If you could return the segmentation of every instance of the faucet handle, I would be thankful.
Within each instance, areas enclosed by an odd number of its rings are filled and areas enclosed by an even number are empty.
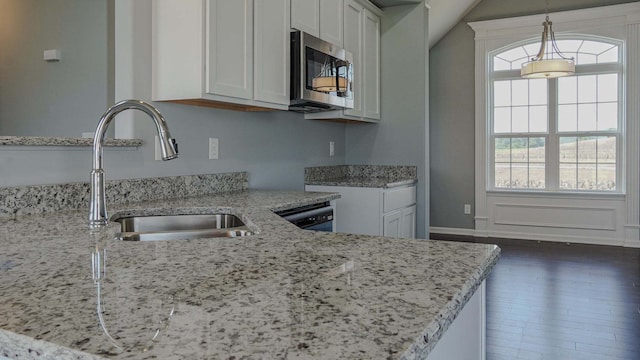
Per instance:
[[[178,154],[179,153],[178,148],[178,144],[176,140],[177,139],[172,138],[171,137],[170,142],[172,145],[176,154]]]

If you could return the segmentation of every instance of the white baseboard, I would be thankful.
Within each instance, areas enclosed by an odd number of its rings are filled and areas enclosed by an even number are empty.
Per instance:
[[[626,224],[625,227],[625,237],[626,237],[624,246],[627,247],[640,248],[640,226],[635,224]]]
[[[551,242],[586,244],[596,245],[619,246],[625,246],[624,239],[591,237],[551,234],[533,233],[505,232],[507,231],[489,231],[489,237],[517,239]]]
[[[627,240],[611,238],[606,239],[597,237],[589,237],[565,235],[551,235],[539,233],[527,233],[499,231],[477,232],[482,234],[482,236],[477,236],[475,229],[457,228],[435,227],[430,227],[430,233],[478,237],[488,237],[515,239],[540,241],[583,244],[602,245],[614,246],[635,247],[640,248],[640,240],[636,241],[627,239]]]
[[[625,239],[624,245],[625,247],[636,248],[640,248],[640,240],[636,239],[627,239],[626,241]]]
[[[429,231],[432,233],[451,235],[472,236],[472,237],[476,236],[476,229],[457,228],[435,227],[430,227]]]

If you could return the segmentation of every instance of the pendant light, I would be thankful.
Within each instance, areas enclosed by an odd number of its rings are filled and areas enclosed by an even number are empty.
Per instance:
[[[542,23],[543,29],[541,44],[538,54],[528,62],[522,64],[521,73],[521,78],[554,78],[573,75],[575,71],[574,57],[569,58],[562,54],[557,45],[552,27],[552,23],[549,19],[548,10],[548,0],[546,2],[546,21]]]

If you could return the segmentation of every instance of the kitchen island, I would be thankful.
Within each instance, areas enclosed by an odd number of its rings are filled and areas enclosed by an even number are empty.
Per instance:
[[[85,211],[60,211],[0,218],[0,356],[12,358],[90,359],[97,358],[136,359],[156,358],[167,359],[237,359],[244,358],[267,359],[412,359],[425,358],[489,273],[499,256],[499,248],[493,245],[401,239],[300,230],[272,212],[336,198],[337,194],[271,191],[235,191],[183,199],[138,202],[110,207],[110,214],[231,213],[241,218],[255,234],[245,237],[144,242],[128,242],[112,239],[118,224],[114,224],[101,233],[88,231]]]

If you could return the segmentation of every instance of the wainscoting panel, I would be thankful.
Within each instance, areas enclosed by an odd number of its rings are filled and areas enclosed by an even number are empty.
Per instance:
[[[616,231],[617,226],[616,219],[617,209],[613,208],[546,205],[535,205],[529,204],[525,205],[509,203],[495,203],[494,208],[495,217],[493,223],[497,225],[509,225],[543,227],[551,227]]]
[[[487,195],[487,216],[485,236],[535,240],[625,246],[625,240],[627,231],[625,227],[626,217],[626,204],[623,196],[601,197],[603,196],[579,197],[570,195],[522,194],[494,194]]]

